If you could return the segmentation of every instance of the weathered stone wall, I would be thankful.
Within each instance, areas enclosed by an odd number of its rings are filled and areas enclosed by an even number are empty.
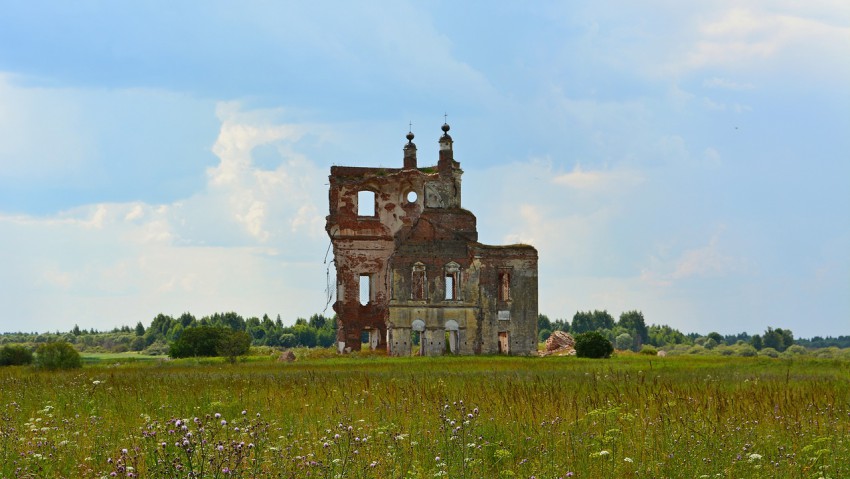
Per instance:
[[[334,305],[338,320],[340,350],[360,350],[362,331],[370,331],[370,346],[386,349],[393,355],[479,354],[484,353],[529,354],[537,349],[537,251],[526,245],[495,247],[479,244],[475,216],[461,207],[461,166],[453,159],[448,125],[444,125],[438,165],[417,169],[416,149],[411,140],[405,148],[404,169],[335,166],[330,170],[329,209],[326,229],[332,241],[337,275],[337,300]],[[374,214],[360,215],[358,211],[359,194],[362,190],[374,192]],[[359,290],[362,275],[368,275],[370,287],[369,304],[361,305]],[[413,333],[421,336],[420,345],[413,346]]]

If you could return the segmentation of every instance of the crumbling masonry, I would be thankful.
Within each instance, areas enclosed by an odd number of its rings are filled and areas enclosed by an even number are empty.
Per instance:
[[[389,355],[493,354],[529,355],[537,350],[538,280],[538,252],[530,245],[490,246],[479,243],[475,215],[461,207],[461,169],[454,157],[448,123],[444,124],[439,142],[439,158],[437,166],[418,168],[413,133],[408,133],[402,168],[333,166],[330,174],[329,207],[326,228],[333,245],[337,285],[335,309],[338,323],[338,345],[340,352],[360,350],[362,338],[367,337],[371,349],[387,349]]]

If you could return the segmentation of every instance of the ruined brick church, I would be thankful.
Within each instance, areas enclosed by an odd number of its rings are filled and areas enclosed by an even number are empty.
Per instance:
[[[359,350],[365,337],[371,349],[385,349],[392,356],[459,354],[501,354],[524,355],[536,352],[538,304],[538,254],[534,247],[527,245],[492,246],[479,243],[475,215],[461,207],[461,168],[453,156],[453,142],[448,124],[444,124],[439,142],[439,158],[436,166],[418,167],[414,135],[408,132],[402,168],[332,166],[329,178],[329,213],[326,228],[332,242],[336,272],[336,301],[333,306],[337,314],[339,352]]]

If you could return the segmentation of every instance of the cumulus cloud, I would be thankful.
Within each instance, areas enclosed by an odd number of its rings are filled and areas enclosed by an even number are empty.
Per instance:
[[[829,58],[837,60],[846,53],[846,48],[839,47],[846,44],[850,28],[832,24],[830,20],[812,16],[804,4],[793,8],[787,8],[782,12],[736,7],[729,9],[710,19],[701,22],[698,27],[699,37],[685,55],[681,66],[687,69],[736,66],[748,67],[801,47],[817,53],[809,58]],[[739,84],[720,79],[709,80],[709,86],[738,89],[746,88],[747,84]]]
[[[300,126],[273,121],[265,111],[251,112],[229,103],[219,108],[220,134],[212,148],[220,162],[209,169],[206,188],[170,204],[149,204],[142,202],[90,204],[47,216],[0,215],[0,260],[4,265],[0,279],[5,286],[0,301],[11,306],[13,313],[0,321],[0,330],[16,330],[23,327],[10,319],[37,316],[42,326],[67,330],[70,321],[102,328],[147,321],[159,312],[176,313],[188,310],[200,315],[226,309],[250,315],[272,314],[307,315],[324,308],[325,277],[321,260],[324,250],[321,242],[323,222],[319,206],[325,195],[323,171],[298,151],[297,142],[309,132]],[[252,150],[260,145],[275,145],[280,164],[269,171],[253,166]]]

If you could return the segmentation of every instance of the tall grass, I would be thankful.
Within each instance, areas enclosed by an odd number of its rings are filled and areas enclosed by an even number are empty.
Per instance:
[[[0,374],[0,477],[270,477],[591,477],[595,478],[664,477],[850,477],[850,362],[809,359],[679,357],[666,359],[631,356],[611,359],[470,357],[388,359],[379,357],[311,359],[289,363],[254,361],[232,365],[214,361],[139,362],[107,367],[91,366],[72,372],[42,372],[24,368],[2,368]]]

